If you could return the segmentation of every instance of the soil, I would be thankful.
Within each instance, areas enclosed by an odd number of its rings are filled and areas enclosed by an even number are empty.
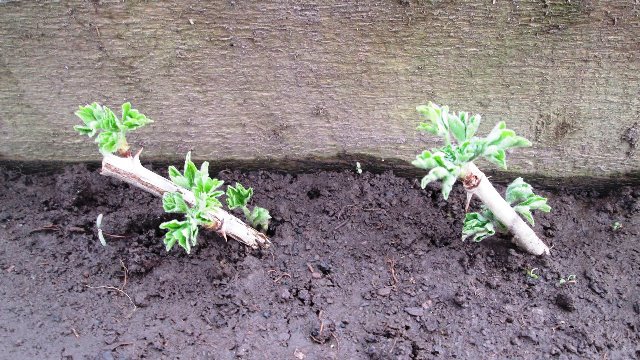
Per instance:
[[[533,257],[514,248],[508,236],[499,236],[477,243],[460,241],[464,195],[458,184],[446,203],[436,186],[421,190],[415,180],[397,177],[390,173],[321,172],[312,174],[249,173],[221,172],[222,179],[255,187],[255,203],[272,210],[274,219],[270,231],[273,247],[266,251],[253,251],[234,241],[226,242],[213,232],[201,231],[197,248],[188,256],[180,247],[166,253],[159,224],[171,218],[162,212],[160,199],[100,174],[93,166],[73,165],[55,173],[25,174],[7,168],[0,171],[0,294],[0,358],[7,359],[447,359],[634,359],[640,356],[640,187],[621,187],[611,191],[590,189],[542,191],[553,208],[552,214],[538,214],[535,229],[552,248],[550,257]],[[101,213],[108,246],[102,247],[96,235],[95,219]],[[574,275],[577,281],[559,285],[559,279]],[[526,275],[532,268],[538,279]]]

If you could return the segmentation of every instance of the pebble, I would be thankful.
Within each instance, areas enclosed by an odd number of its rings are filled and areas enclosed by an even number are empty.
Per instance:
[[[146,307],[149,305],[147,293],[142,292],[134,295],[134,302],[136,306],[141,307]]]
[[[288,289],[284,289],[281,293],[280,296],[283,300],[287,300],[291,298],[291,295]]]
[[[308,290],[304,289],[303,289],[299,291],[297,296],[301,301],[306,302],[310,300],[310,295]]]
[[[318,279],[322,278],[322,274],[318,272],[313,272],[311,275],[313,279]]]
[[[418,317],[420,317],[424,316],[424,309],[420,307],[408,307],[403,310],[406,312],[410,315]]]
[[[392,291],[391,287],[384,287],[377,290],[377,294],[380,296],[388,296],[391,292]]]
[[[532,322],[538,324],[543,324],[545,319],[544,316],[544,310],[540,308],[533,308],[532,310],[531,308]]]
[[[428,318],[430,319],[425,320],[424,324],[424,328],[429,332],[435,332],[438,328],[438,324],[437,320],[433,318]]]

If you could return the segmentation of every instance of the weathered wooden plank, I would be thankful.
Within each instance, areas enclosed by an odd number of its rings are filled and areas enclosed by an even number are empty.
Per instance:
[[[534,141],[535,147],[513,153],[509,169],[547,176],[616,176],[640,172],[639,150],[632,148],[640,128],[640,6],[634,1],[396,1],[360,2],[322,1],[316,5],[298,1],[180,1],[158,2],[134,1],[0,2],[0,158],[7,160],[98,160],[94,146],[70,130],[76,120],[72,114],[77,105],[97,100],[115,107],[127,99],[157,122],[130,139],[145,146],[147,159],[176,159],[192,148],[196,158],[214,160],[293,160],[361,153],[388,159],[410,160],[421,148],[436,145],[431,138],[417,134],[414,107],[429,100],[448,104],[454,109],[483,113],[486,131],[499,118]]]

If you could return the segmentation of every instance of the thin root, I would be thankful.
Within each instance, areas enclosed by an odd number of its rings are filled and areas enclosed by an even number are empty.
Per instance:
[[[85,285],[91,289],[104,289],[118,292],[123,295],[127,297],[133,308],[132,312],[126,317],[128,318],[137,310],[137,306],[133,300],[124,290],[127,284],[128,278],[128,270],[123,261],[120,259],[121,265],[124,271],[124,278],[123,283],[121,287],[107,286],[104,285],[100,286],[95,286]]]

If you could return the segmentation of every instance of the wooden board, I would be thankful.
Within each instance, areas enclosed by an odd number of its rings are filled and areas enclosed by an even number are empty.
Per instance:
[[[435,138],[417,133],[415,106],[431,100],[461,110],[481,113],[485,120],[481,131],[486,131],[499,119],[534,142],[534,148],[516,151],[509,158],[510,171],[546,176],[639,177],[640,150],[635,148],[640,130],[640,5],[633,1],[473,1],[391,1],[361,2],[321,1],[319,6],[297,1],[70,1],[64,2],[0,1],[0,159],[12,161],[82,161],[100,158],[92,143],[71,131],[77,121],[72,113],[78,105],[97,101],[116,108],[126,100],[155,120],[155,124],[131,136],[130,143],[144,145],[147,159],[179,160],[191,148],[195,158],[222,161],[239,160],[266,164],[359,154],[397,161],[410,161],[423,148],[439,145]]]

